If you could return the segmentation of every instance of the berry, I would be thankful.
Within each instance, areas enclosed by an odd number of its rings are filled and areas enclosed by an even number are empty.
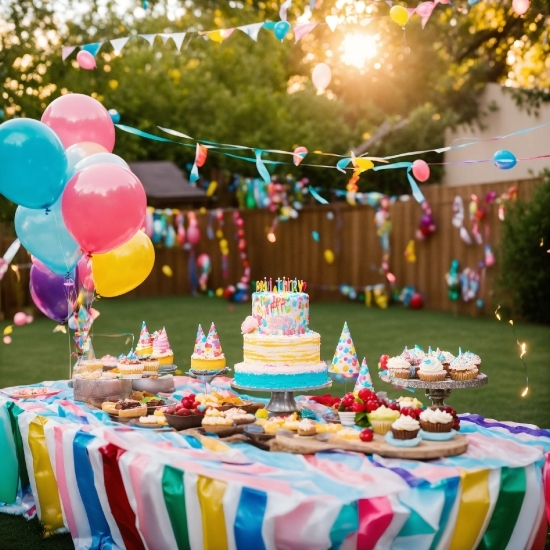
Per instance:
[[[345,407],[345,412],[354,412],[352,407],[348,406],[349,407]]]
[[[449,406],[445,406],[443,411],[449,414],[453,414],[455,412],[453,408]]]
[[[368,412],[372,412],[379,408],[379,404],[376,402],[371,400],[367,402],[366,407]]]
[[[176,412],[176,406],[170,406],[166,408],[164,412],[166,413],[164,414],[175,414]]]
[[[196,395],[193,393],[191,393],[186,396],[186,397],[191,400],[195,401],[196,399]]]
[[[201,404],[199,401],[195,401],[192,406],[193,409],[197,409]]]
[[[183,408],[178,411],[178,415],[183,416],[188,416],[192,413],[191,412],[189,409]]]
[[[387,368],[387,362],[389,358],[389,355],[383,355],[380,357],[379,364],[380,368],[385,369]]]
[[[358,392],[358,396],[361,400],[366,401],[373,396],[375,396],[374,392],[368,389],[364,388]]]
[[[361,441],[365,442],[369,442],[373,440],[373,433],[369,428],[362,430],[359,435]]]
[[[399,410],[399,407],[397,403],[390,403],[388,407],[390,409],[395,411]]]
[[[358,402],[354,402],[352,405],[352,410],[356,412],[363,412],[366,410],[366,406],[364,403]]]
[[[341,404],[347,407],[352,405],[353,401],[354,403],[354,398],[347,395],[341,400]]]

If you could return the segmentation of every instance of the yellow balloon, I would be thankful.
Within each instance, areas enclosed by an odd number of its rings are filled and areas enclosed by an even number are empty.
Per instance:
[[[173,276],[173,272],[172,268],[168,265],[163,265],[162,267],[162,271],[164,275],[168,277],[172,277]]]
[[[102,297],[114,297],[129,292],[141,284],[147,277],[153,268],[155,257],[154,247],[150,239],[143,231],[139,230],[131,239],[119,247],[106,253],[92,255],[92,270],[97,292]]]
[[[222,297],[224,293],[224,289],[221,287],[216,290],[216,296],[218,297]]]
[[[407,23],[409,18],[409,14],[407,10],[403,6],[395,5],[390,10],[390,18],[396,23],[401,26],[403,26]]]
[[[329,249],[326,249],[324,252],[324,257],[325,261],[329,264],[331,264],[334,262],[335,258],[333,251]]]

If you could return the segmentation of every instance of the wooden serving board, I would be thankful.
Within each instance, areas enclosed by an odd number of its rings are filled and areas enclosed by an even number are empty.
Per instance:
[[[415,447],[408,448],[392,446],[385,441],[383,436],[375,434],[373,441],[368,443],[357,440],[349,440],[338,437],[334,434],[330,434],[328,441],[319,441],[315,437],[307,438],[295,436],[291,437],[277,435],[274,440],[270,443],[271,451],[279,451],[297,454],[312,454],[316,452],[336,449],[349,451],[360,452],[366,454],[376,454],[384,457],[420,460],[426,460],[458,455],[463,453],[467,450],[468,444],[466,436],[457,434],[451,441],[429,441],[423,440]]]

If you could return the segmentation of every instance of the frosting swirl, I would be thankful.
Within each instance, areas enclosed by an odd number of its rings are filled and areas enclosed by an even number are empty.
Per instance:
[[[476,354],[472,352],[468,351],[466,351],[463,355],[463,357],[467,358],[470,362],[477,366],[481,364],[481,358]]]
[[[444,370],[442,365],[440,361],[436,358],[432,356],[433,357],[427,357],[422,360],[420,364],[420,371],[427,373],[438,373]]]
[[[420,420],[427,422],[435,423],[446,424],[453,422],[453,416],[439,409],[425,409],[420,415]]]
[[[249,334],[257,331],[259,326],[258,320],[255,317],[251,316],[247,316],[243,322],[241,326],[241,333],[244,334]]]
[[[409,416],[402,415],[392,424],[392,428],[398,430],[415,431],[420,429],[420,425],[418,421]]]
[[[369,419],[374,420],[396,420],[400,415],[399,411],[395,411],[386,407],[384,404],[372,412],[368,414]]]
[[[388,370],[395,370],[404,369],[409,370],[410,368],[410,363],[406,360],[400,356],[390,358],[387,362],[387,366]]]

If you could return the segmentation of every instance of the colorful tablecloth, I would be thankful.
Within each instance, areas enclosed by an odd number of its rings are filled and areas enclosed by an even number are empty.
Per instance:
[[[461,430],[470,440],[466,455],[427,462],[389,459],[346,452],[324,452],[309,456],[265,452],[244,443],[221,445],[215,437],[198,439],[173,432],[154,432],[117,426],[103,413],[75,403],[65,382],[46,383],[64,391],[51,398],[15,402],[0,396],[0,512],[37,514],[49,533],[69,529],[77,549],[220,550],[283,550],[468,549],[497,550],[544,549],[550,510],[550,431],[527,425],[491,421],[476,415],[461,415]],[[202,385],[191,379],[178,376],[175,397],[202,390]],[[219,379],[217,384],[228,389],[228,379]]]

